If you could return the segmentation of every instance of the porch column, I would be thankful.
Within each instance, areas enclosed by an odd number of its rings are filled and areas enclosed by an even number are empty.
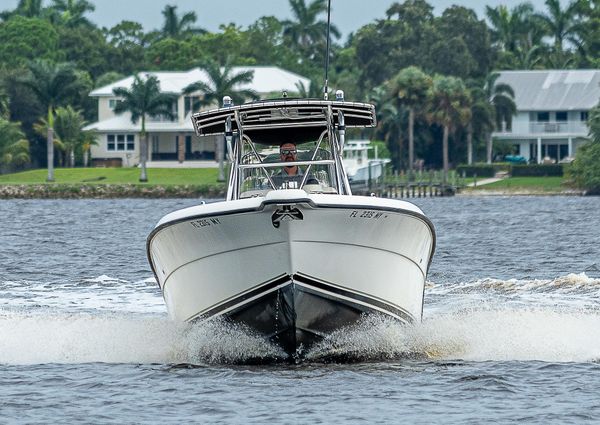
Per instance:
[[[185,138],[184,134],[180,133],[177,135],[178,141],[178,159],[179,163],[183,163],[185,159],[185,153],[186,155],[185,148]]]
[[[568,140],[568,156],[572,158],[573,156],[573,142],[572,137],[569,137]]]
[[[542,146],[541,137],[538,137],[537,140],[537,163],[540,164],[542,163]]]

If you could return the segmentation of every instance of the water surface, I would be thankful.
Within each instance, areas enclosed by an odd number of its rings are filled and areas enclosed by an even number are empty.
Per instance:
[[[379,318],[368,319],[350,332],[340,332],[310,353],[308,362],[298,365],[238,365],[248,358],[277,356],[277,349],[237,329],[217,323],[197,327],[171,322],[145,257],[145,238],[162,215],[196,203],[192,200],[14,200],[0,201],[0,388],[2,423],[90,422],[95,423],[180,423],[184,422],[273,423],[396,422],[400,419],[413,423],[480,423],[484,421],[539,423],[579,423],[600,421],[600,255],[600,199],[572,197],[457,197],[414,200],[435,223],[438,236],[436,252],[427,283],[423,323],[406,328]],[[347,363],[323,363],[330,353],[345,354]]]

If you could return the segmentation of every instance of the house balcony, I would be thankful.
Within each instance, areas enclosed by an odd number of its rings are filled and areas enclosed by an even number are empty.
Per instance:
[[[589,132],[589,128],[585,122],[575,121],[547,121],[541,122],[531,121],[529,122],[515,122],[512,129],[505,129],[493,133],[494,137],[518,138],[529,137],[536,137],[549,138],[553,136],[576,137],[586,137]]]

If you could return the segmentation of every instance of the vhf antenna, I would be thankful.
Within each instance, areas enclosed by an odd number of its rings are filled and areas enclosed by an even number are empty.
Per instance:
[[[326,53],[325,73],[324,96],[324,100],[328,100],[328,70],[329,66],[330,48],[330,28],[331,6],[331,0],[328,0],[327,21],[327,30]]]

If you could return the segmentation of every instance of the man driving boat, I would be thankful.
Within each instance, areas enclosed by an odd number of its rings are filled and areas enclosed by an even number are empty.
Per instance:
[[[272,176],[272,178],[277,188],[281,188],[285,187],[290,188],[299,188],[303,178],[303,170],[296,165],[292,165],[288,166],[284,166],[282,170],[276,174]],[[297,162],[297,150],[296,145],[292,142],[286,142],[280,146],[280,158],[282,162]]]

